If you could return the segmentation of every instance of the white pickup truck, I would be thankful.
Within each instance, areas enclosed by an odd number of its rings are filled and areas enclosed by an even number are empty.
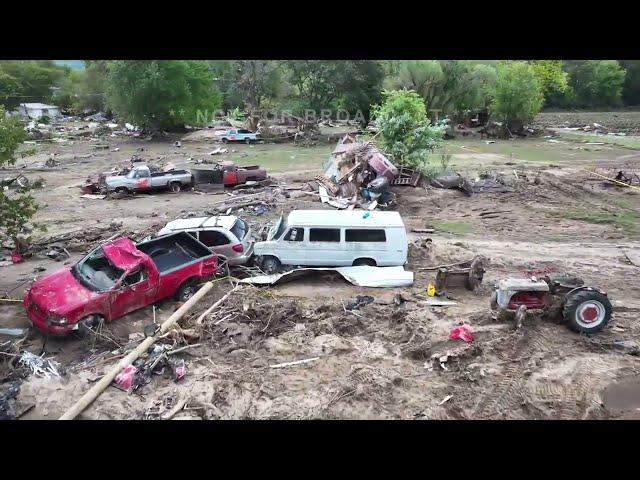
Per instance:
[[[127,193],[164,189],[169,189],[175,193],[179,192],[181,188],[193,186],[194,182],[192,174],[187,170],[172,170],[164,172],[152,172],[147,165],[137,165],[124,175],[106,176],[101,187],[108,192]]]

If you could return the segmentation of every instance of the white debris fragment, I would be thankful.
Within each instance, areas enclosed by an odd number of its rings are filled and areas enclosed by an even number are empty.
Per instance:
[[[25,351],[21,356],[19,362],[22,365],[27,367],[37,376],[47,378],[51,378],[52,376],[61,377],[58,368],[60,367],[59,363],[52,360],[45,360],[44,358],[31,353],[32,352]]]

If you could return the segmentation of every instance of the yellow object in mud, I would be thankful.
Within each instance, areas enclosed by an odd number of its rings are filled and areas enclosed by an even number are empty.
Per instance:
[[[427,294],[430,298],[431,297],[435,296],[436,291],[435,286],[434,284],[430,282],[427,287]]]

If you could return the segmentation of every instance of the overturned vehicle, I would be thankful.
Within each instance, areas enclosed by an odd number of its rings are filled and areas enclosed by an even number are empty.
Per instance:
[[[492,295],[491,300],[491,308],[507,317],[515,314],[516,327],[520,327],[526,317],[529,310],[541,312],[548,317],[566,325],[574,331],[581,333],[594,333],[603,329],[611,319],[613,307],[606,293],[594,287],[585,286],[581,278],[567,276],[545,277],[541,279],[533,278],[512,278],[501,280]]]

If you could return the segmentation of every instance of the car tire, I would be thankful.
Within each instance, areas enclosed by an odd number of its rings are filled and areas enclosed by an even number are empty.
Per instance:
[[[115,189],[115,193],[122,194],[127,194],[129,193],[129,189],[125,187],[119,187]]]
[[[177,292],[175,296],[176,300],[181,302],[185,302],[191,298],[198,290],[197,282],[194,280],[188,280],[181,285]]]
[[[222,143],[226,144],[228,143],[228,139],[226,138],[222,138]]]
[[[181,189],[181,184],[178,182],[171,182],[169,185],[169,187],[172,193],[179,193]]]
[[[229,264],[228,266],[228,261],[225,257],[221,256],[218,256],[218,268],[216,272],[216,277],[222,278],[226,277],[230,275]]]
[[[568,297],[563,308],[563,317],[569,328],[574,331],[581,333],[594,333],[603,329],[609,321],[611,317],[613,308],[610,301],[607,296],[599,292],[592,290],[579,290],[573,293],[569,293]]]
[[[75,331],[77,335],[81,338],[85,338],[90,334],[101,327],[105,320],[101,315],[93,314],[87,316],[83,318],[78,322],[79,328]]]
[[[246,144],[249,145],[251,144],[251,140],[250,138],[246,138],[245,141]]]
[[[281,267],[281,263],[277,257],[271,256],[266,256],[262,259],[261,266],[262,270],[268,275],[278,273]]]
[[[355,266],[377,266],[377,264],[374,259],[366,258],[359,258],[355,260],[354,260],[352,265]]]

